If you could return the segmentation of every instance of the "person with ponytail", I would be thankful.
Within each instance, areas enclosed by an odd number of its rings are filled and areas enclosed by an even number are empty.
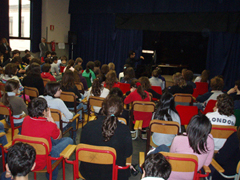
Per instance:
[[[1,100],[1,101],[3,104],[11,109],[13,117],[18,118],[19,118],[21,119],[18,119],[14,120],[14,125],[17,126],[22,125],[23,119],[25,118],[20,118],[22,116],[24,116],[28,114],[27,108],[26,105],[21,97],[16,96],[17,93],[19,88],[19,83],[17,80],[11,79],[7,81],[5,85],[5,91]],[[10,119],[7,119],[7,122],[10,126]],[[19,135],[21,132],[21,128],[19,128]]]
[[[125,125],[118,121],[118,117],[122,114],[123,108],[122,98],[115,96],[111,96],[103,101],[102,110],[102,115],[98,116],[97,120],[91,121],[84,126],[82,130],[80,143],[83,143],[91,145],[104,146],[108,146],[114,148],[117,156],[116,163],[119,166],[126,166],[126,158],[130,157],[133,151],[132,146],[132,141],[130,132],[128,126]],[[112,179],[112,165],[100,165],[81,162],[80,167],[80,172],[85,179],[96,179],[101,180]],[[130,169],[124,170],[118,170],[118,180],[127,180],[130,176]]]
[[[108,88],[110,90],[115,87],[118,87],[119,89],[120,85],[118,82],[117,75],[116,76],[116,72],[115,70],[111,70],[107,73],[106,78],[106,84],[105,82],[104,87]]]
[[[86,78],[87,80],[87,78],[91,80],[92,83],[96,77],[94,71],[93,73],[94,67],[94,62],[93,61],[89,61],[86,66],[86,68],[82,74],[82,76]]]
[[[103,86],[104,83],[106,79],[105,75],[101,74],[99,74],[95,80],[94,79],[91,89],[90,87],[87,95],[87,100],[88,100],[90,96],[95,96],[105,98],[108,96],[109,92],[109,90]],[[99,107],[97,107],[93,106],[95,112],[98,113],[99,113],[99,112],[101,108]]]
[[[73,69],[74,63],[74,59],[73,61],[72,59],[68,61],[68,65],[65,67],[63,72],[64,72],[69,69],[69,70],[74,71],[74,67]]]
[[[141,84],[138,80],[133,80],[131,83],[131,93],[125,98],[124,103],[127,104],[128,104],[135,101],[150,101],[149,93],[146,90],[145,92]],[[133,122],[134,125],[136,119],[141,119],[143,120],[143,124],[142,126],[143,130],[148,127],[152,117],[152,113],[150,112],[138,112],[134,111],[133,113],[134,117],[135,120]],[[143,133],[143,137],[145,138],[145,133]]]

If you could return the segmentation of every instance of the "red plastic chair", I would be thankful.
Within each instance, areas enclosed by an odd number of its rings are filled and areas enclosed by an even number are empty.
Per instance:
[[[119,87],[123,93],[124,94],[129,91],[130,91],[130,84],[126,83],[119,83]]]
[[[162,88],[159,86],[151,86],[151,89],[158,93],[159,94],[163,95],[162,94]],[[159,99],[155,98],[152,98],[152,101],[156,101]]]
[[[188,106],[178,105],[177,104],[176,109],[180,117],[181,123],[181,125],[188,125],[190,121],[193,116],[198,114],[198,110],[197,106]]]
[[[196,82],[195,85],[196,83],[196,87],[198,94],[198,95],[202,95],[206,93],[207,91],[208,93],[208,83],[206,82]]]
[[[213,112],[213,108],[214,108],[217,101],[218,100],[209,100],[207,104],[203,113],[203,114],[207,114],[209,112]]]

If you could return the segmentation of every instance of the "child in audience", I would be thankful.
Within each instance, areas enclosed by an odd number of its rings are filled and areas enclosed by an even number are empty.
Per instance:
[[[140,82],[136,80],[133,80],[131,83],[131,93],[125,98],[124,103],[127,104],[128,104],[135,101],[145,101],[149,102],[150,100],[149,94],[146,90],[145,92]],[[148,127],[151,120],[152,114],[151,112],[139,112],[135,111],[133,112],[134,118],[135,120],[139,119],[143,120],[142,131],[143,129],[142,138],[146,138],[146,133],[143,132],[147,130],[145,129]],[[135,121],[133,121],[133,124],[135,124]]]
[[[80,65],[81,66],[83,62],[82,58],[81,57],[77,57],[79,58],[76,58],[74,66],[75,69],[75,66]]]
[[[111,88],[118,87],[119,89],[120,85],[118,83],[117,74],[116,76],[116,72],[115,70],[111,70],[107,73],[106,78],[106,84],[105,82],[104,87],[109,88],[107,89],[111,90]]]
[[[61,62],[60,66],[62,66],[66,67],[67,65],[67,57],[66,56],[62,56],[61,58]]]
[[[69,69],[69,70],[74,71],[74,67],[73,69],[74,63],[74,59],[73,61],[72,59],[68,61],[68,65],[65,67],[63,72],[64,72]]]
[[[91,80],[92,83],[93,81],[96,77],[94,71],[93,73],[94,67],[94,62],[93,61],[89,61],[86,66],[86,70],[84,70],[84,72],[82,74],[83,77],[88,78]]]
[[[133,68],[132,67],[128,67],[126,70],[126,72],[124,74],[124,78],[122,78],[121,83],[126,83],[131,84],[132,81],[136,79],[135,76],[135,72]]]
[[[50,83],[49,81],[45,87],[44,96],[39,96],[46,100],[48,104],[48,107],[52,109],[58,109],[63,114],[62,116],[62,120],[65,122],[69,122],[73,117],[73,113],[70,112],[65,104],[60,98],[61,93],[62,91],[60,88],[60,83],[58,82],[53,82],[51,81]],[[63,123],[63,131],[67,130],[69,127],[73,127],[73,130],[76,130],[76,122],[74,121],[71,123]],[[76,135],[76,131],[74,131],[73,134],[73,140],[75,144]],[[60,127],[59,122],[56,122],[57,126]],[[72,135],[72,131],[70,131],[70,136]]]
[[[51,65],[47,63],[45,63],[42,68],[42,72],[41,75],[42,78],[49,79],[51,81],[56,81],[56,79],[52,76],[50,72],[51,72]]]
[[[187,70],[183,72],[183,76],[188,86],[189,85],[190,85],[194,88],[196,88],[196,84],[192,81],[193,79],[193,72],[191,70]]]
[[[101,73],[105,75],[106,77],[106,75],[109,71],[109,66],[107,64],[103,64],[101,68]]]
[[[56,124],[51,116],[51,113],[49,108],[47,102],[44,98],[38,97],[40,98],[35,98],[29,102],[28,108],[29,116],[26,117],[22,125],[22,135],[34,137],[39,137],[44,138],[48,141],[49,145],[49,150],[52,157],[59,157],[61,152],[70,144],[73,144],[73,140],[71,138],[67,137],[62,138],[61,132],[58,128]],[[36,155],[36,165],[34,169],[32,170],[37,170],[35,171],[41,170],[47,166],[47,162],[45,156],[40,155]],[[52,173],[52,180],[57,180],[58,169],[58,165]],[[49,174],[47,173],[46,175],[48,180],[49,178]],[[50,82],[53,83],[57,83],[55,82]],[[54,161],[52,161],[53,165]],[[55,104],[58,105],[59,107],[59,104]]]
[[[55,57],[53,57],[53,63],[51,65],[51,72],[55,78],[57,80],[61,80],[62,76],[60,72],[59,71],[58,63],[58,59],[55,55]]]
[[[240,80],[236,80],[238,81],[235,81],[235,86],[228,91],[227,94],[231,95],[232,96],[234,101],[239,100],[240,100]]]
[[[105,99],[102,105],[102,115],[97,117],[97,120],[91,121],[84,126],[82,130],[80,143],[83,143],[91,145],[104,146],[112,147],[116,150],[116,154],[117,158],[116,161],[116,165],[121,166],[126,166],[126,158],[130,157],[133,151],[132,146],[132,141],[128,126],[118,121],[118,118],[122,112],[123,108],[123,104],[121,98],[117,96],[113,96]],[[112,165],[101,165],[81,162],[79,170],[81,174],[85,179],[94,180],[101,180],[112,179]],[[125,180],[130,177],[130,173],[129,169],[121,170],[118,171],[118,180]]]
[[[175,106],[174,97],[169,92],[165,92],[162,96],[159,103],[158,104],[153,119],[163,120],[168,121],[174,121],[179,123],[179,133],[181,133],[181,123],[179,115],[175,108]],[[175,135],[158,133],[153,133],[152,137],[152,141],[157,145],[160,146],[161,144],[165,144],[166,146],[170,146]]]
[[[22,123],[24,118],[28,113],[26,105],[21,97],[16,96],[19,87],[19,83],[17,80],[11,79],[7,81],[5,87],[5,91],[1,100],[1,101],[3,104],[11,109],[13,117],[19,119],[14,119],[14,126],[18,126],[22,125]],[[11,126],[10,119],[7,119],[7,124]],[[19,134],[21,134],[21,127],[19,129]]]
[[[9,148],[8,151],[7,156],[6,173],[3,173],[1,177],[1,180],[11,180],[12,178],[15,180],[28,180],[28,174],[34,169],[36,164],[35,162],[36,156],[36,152],[34,148],[31,145],[20,142],[18,142]]]
[[[217,125],[234,126],[236,122],[236,118],[234,115],[234,103],[232,99],[229,95],[226,94],[222,94],[217,97],[217,102],[214,109],[215,112],[210,112],[206,114],[212,124]],[[215,150],[219,150],[223,145],[225,143],[226,139],[222,139],[214,138],[215,148]]]
[[[104,82],[105,82],[106,78],[103,74],[99,74],[95,80],[94,80],[91,89],[90,87],[88,92],[87,99],[88,100],[90,96],[95,96],[105,98],[108,96],[109,92],[109,90],[103,86]],[[99,107],[97,107],[93,106],[95,112],[98,113],[99,113],[99,112],[101,108]]]
[[[208,77],[209,79],[209,74],[210,74],[209,70],[203,70],[201,74],[201,76],[196,77],[196,80],[195,78],[194,83],[197,82],[208,82],[209,84]]]
[[[123,68],[123,72],[120,72],[119,75],[119,81],[121,82],[122,79],[125,75],[126,69],[131,66],[129,64],[125,64]]]
[[[171,171],[171,166],[169,162],[166,159],[161,153],[157,153],[155,154],[151,154],[146,157],[145,161],[142,166],[143,167],[143,171],[142,180],[167,180],[170,175]]]
[[[159,99],[161,98],[161,94],[159,94],[155,91],[152,89],[151,90],[151,85],[149,80],[148,77],[144,76],[143,76],[139,78],[139,82],[140,82],[143,88],[143,90],[148,92],[152,94],[153,98]]]
[[[159,71],[155,70],[152,72],[152,76],[149,80],[151,84],[151,86],[159,86],[163,89],[162,90],[164,89],[164,85],[163,81],[159,78],[158,77],[158,72]]]
[[[97,77],[98,73],[99,75],[101,71],[100,69],[101,63],[99,60],[95,60],[94,63],[94,72]]]
[[[109,66],[109,71],[114,70],[115,70],[115,64],[111,62],[107,65]]]
[[[73,68],[75,68],[75,72],[76,70],[79,76],[80,82],[83,84],[85,92],[86,91],[88,91],[88,88],[86,78],[82,76],[82,70],[83,70],[82,66],[78,65],[77,65]]]

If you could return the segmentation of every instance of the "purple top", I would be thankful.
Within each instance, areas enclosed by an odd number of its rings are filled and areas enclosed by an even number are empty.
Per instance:
[[[87,82],[85,78],[85,77],[82,76],[82,74],[79,74],[80,81],[83,85],[84,86],[84,90],[88,90]]]

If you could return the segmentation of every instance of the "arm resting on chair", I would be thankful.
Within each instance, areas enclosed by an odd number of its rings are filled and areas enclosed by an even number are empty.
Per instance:
[[[65,159],[69,159],[71,155],[72,155],[76,148],[76,145],[68,145],[60,154],[60,156],[64,157]]]
[[[224,170],[213,158],[211,164],[218,172],[222,172],[220,173],[224,172]]]
[[[143,164],[145,160],[145,153],[143,152],[139,152],[139,166],[141,167]]]

